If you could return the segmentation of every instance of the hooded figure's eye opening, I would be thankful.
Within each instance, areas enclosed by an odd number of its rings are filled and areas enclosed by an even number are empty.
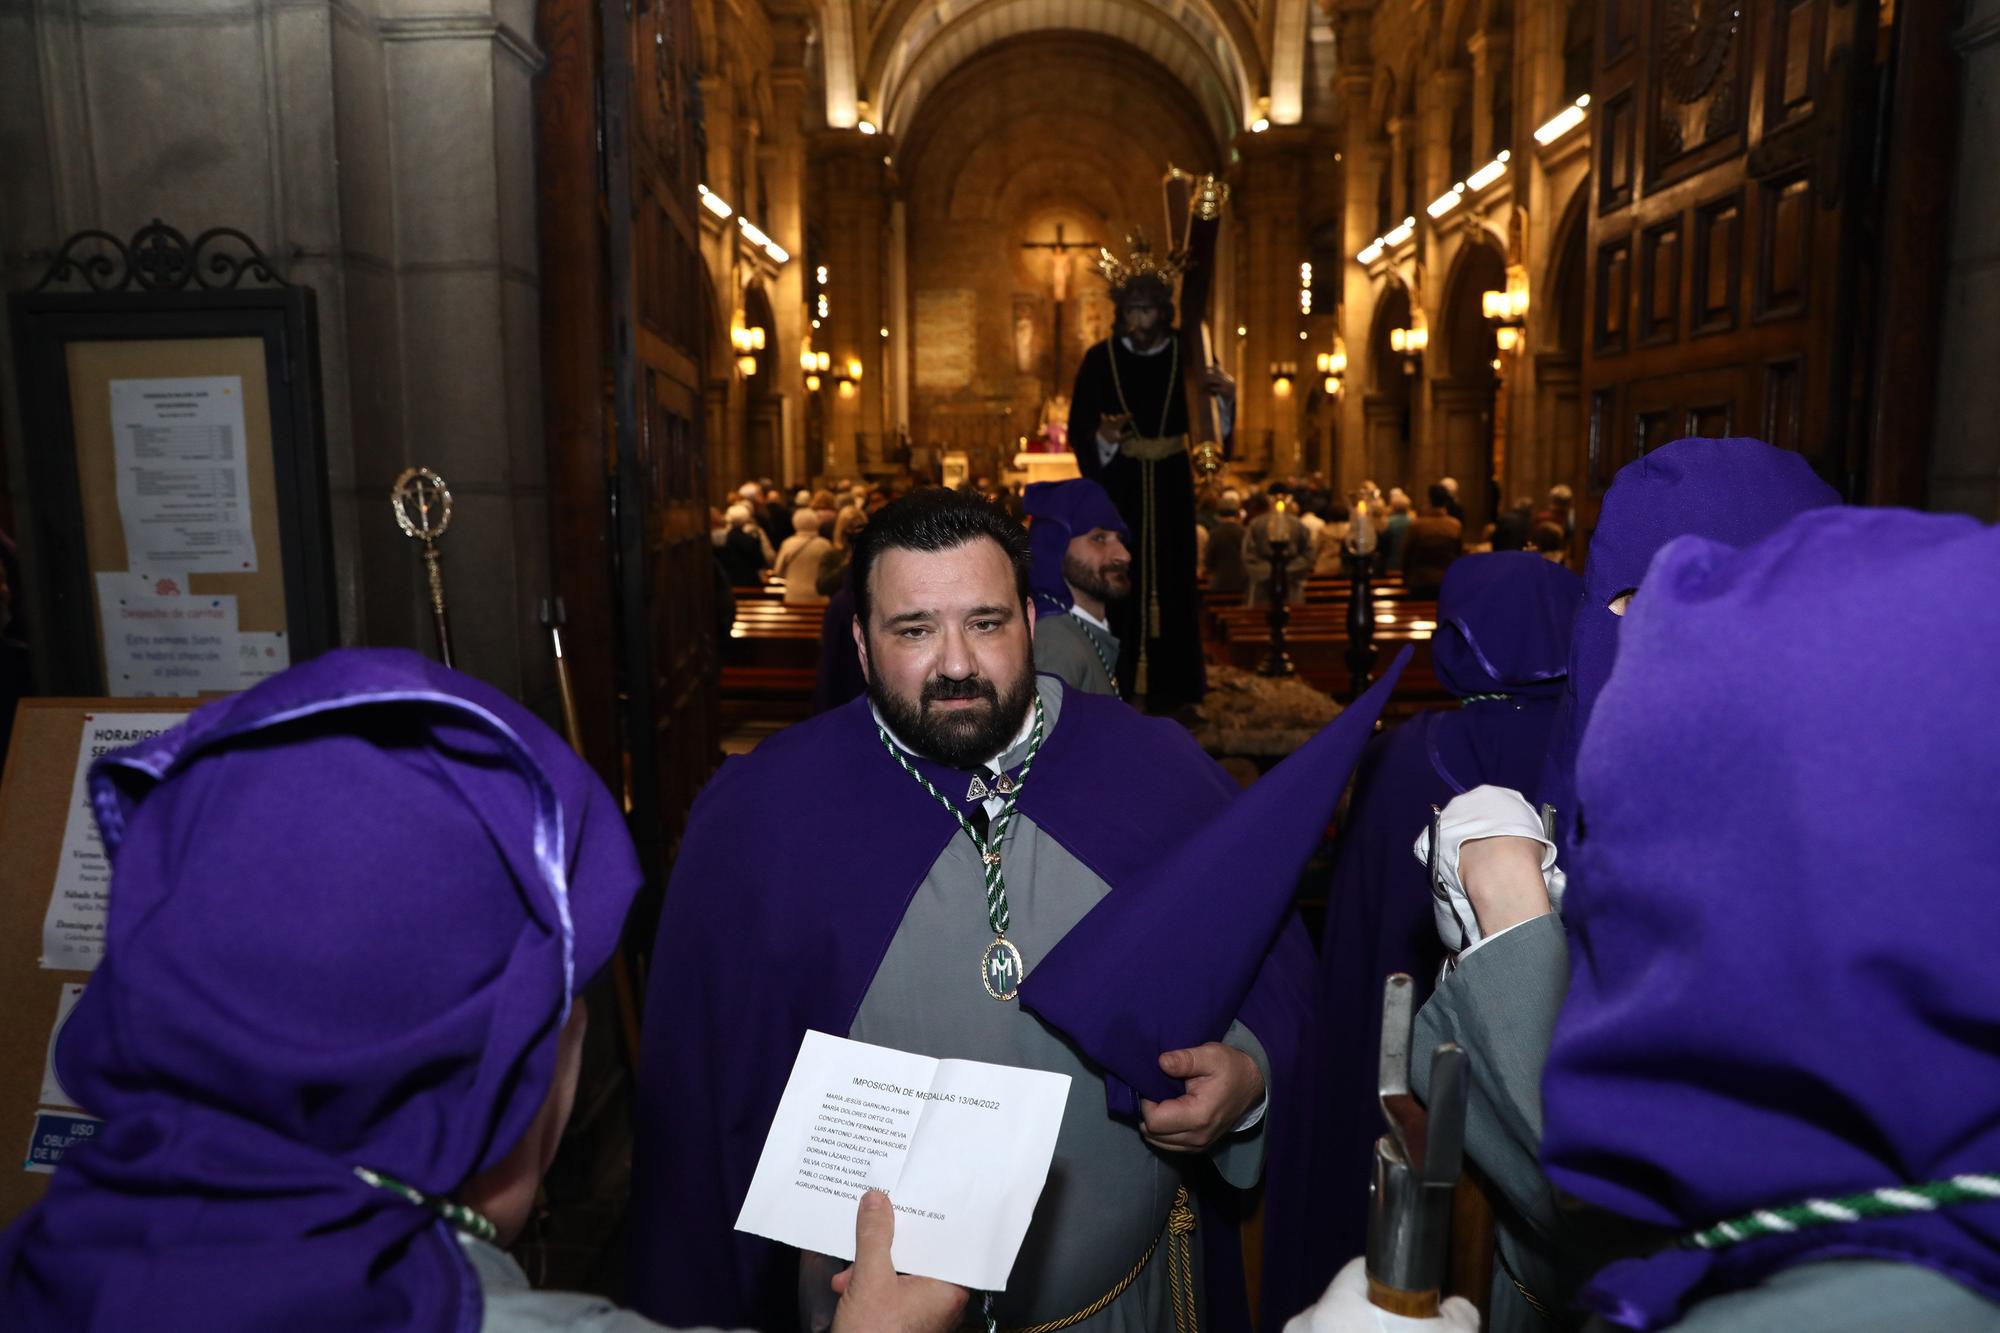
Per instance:
[[[1637,588],[1628,588],[1611,597],[1606,604],[1607,609],[1613,614],[1622,617],[1627,613],[1630,604],[1637,592]]]

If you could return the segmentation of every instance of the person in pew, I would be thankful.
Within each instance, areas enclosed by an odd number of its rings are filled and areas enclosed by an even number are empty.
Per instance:
[[[853,636],[867,675],[868,696],[775,735],[746,757],[728,759],[696,802],[665,899],[647,1001],[634,1160],[634,1304],[668,1321],[817,1326],[826,1264],[730,1229],[803,1033],[815,1029],[939,1057],[964,1057],[1064,1072],[1074,1080],[1049,1183],[994,1318],[1008,1328],[1063,1319],[1084,1333],[1157,1333],[1176,1324],[1174,1290],[1191,1295],[1201,1328],[1243,1328],[1235,1191],[1257,1181],[1279,1098],[1305,1090],[1296,1060],[1310,948],[1290,911],[1291,879],[1258,871],[1269,851],[1239,853],[1232,897],[1158,868],[1184,835],[1235,808],[1236,784],[1175,724],[1033,674],[1029,537],[985,502],[938,489],[914,493],[877,514],[855,548]],[[1312,777],[1330,804],[1381,700],[1343,714],[1353,752]],[[1170,1049],[1150,1045],[1112,1071],[1111,1046],[1169,1030],[1213,1034]],[[1313,843],[1327,813],[1301,804],[1291,818]],[[803,774],[815,774],[812,800],[773,805]],[[828,860],[826,848],[860,843],[867,854]],[[1282,814],[1256,830],[1263,842],[1281,836]]]
[[[1252,514],[1244,535],[1244,562],[1247,581],[1245,605],[1257,607],[1270,605],[1270,581],[1275,560],[1275,543],[1284,542],[1286,547],[1285,564],[1288,574],[1287,605],[1302,605],[1305,600],[1305,585],[1313,563],[1311,538],[1298,513],[1290,488],[1284,483],[1274,483],[1268,492],[1252,495]]]
[[[2000,732],[1956,673],[2000,656],[2000,530],[1963,516],[1832,508],[1806,513],[1745,549],[1690,537],[1661,550],[1629,605],[1617,659],[1578,756],[1574,882],[1558,902],[1546,844],[1525,811],[1487,819],[1468,837],[1462,810],[1446,809],[1443,862],[1483,938],[1460,958],[1450,1023],[1419,1019],[1419,1044],[1453,1036],[1473,1059],[1468,1145],[1496,1182],[1569,1238],[1568,1266],[1585,1274],[1574,1316],[1593,1328],[1968,1333],[2000,1327],[2000,1050],[1991,1038],[2000,998],[1989,942],[2000,927],[2000,901],[1965,868],[1987,866],[2000,809]],[[1714,734],[1753,738],[1717,769]],[[1892,656],[1855,649],[1874,641],[1904,646]]]
[[[1245,564],[1245,531],[1234,491],[1225,491],[1202,556],[1207,591],[1231,595],[1244,593],[1250,583]]]
[[[817,587],[825,558],[831,550],[831,544],[819,531],[820,519],[817,511],[808,506],[796,510],[792,518],[793,534],[785,539],[772,565],[772,574],[785,581],[784,602],[794,604],[819,602],[823,596]]]
[[[1086,478],[1029,485],[1023,501],[1030,520],[1031,588],[1037,605],[1032,646],[1036,670],[1083,692],[1118,696],[1117,669],[1120,646],[1106,618],[1107,604],[1131,595],[1130,562],[1123,519],[1101,486]]]
[[[855,538],[868,521],[867,513],[856,504],[839,509],[832,527],[831,548],[822,559],[817,586],[821,596],[834,597],[844,585]],[[847,612],[851,617],[851,602]]]
[[[199,710],[180,726],[92,766],[91,798],[113,869],[106,954],[63,1029],[55,1057],[65,1086],[103,1120],[95,1139],[70,1148],[45,1197],[0,1235],[0,1323],[13,1333],[255,1333],[362,1329],[419,1333],[664,1333],[660,1326],[589,1295],[533,1291],[505,1247],[522,1230],[575,1098],[585,1030],[584,988],[610,958],[642,875],[616,803],[591,770],[526,709],[477,681],[402,650],[340,649]],[[876,1195],[858,1215],[859,1258],[833,1327],[854,1332],[953,1328],[966,1293],[941,1283],[896,1277],[887,1264],[894,1212]]]
[[[1405,585],[1415,596],[1435,597],[1450,566],[1465,550],[1462,519],[1451,513],[1447,502],[1455,503],[1452,493],[1441,482],[1432,484],[1429,493],[1430,507],[1410,525],[1400,556],[1400,565]]]
[[[762,529],[755,520],[750,505],[740,502],[730,506],[726,512],[727,530],[715,553],[727,572],[732,586],[740,588],[762,588],[764,572],[775,560],[775,555]]]
[[[1748,438],[1689,438],[1663,446],[1620,470],[1606,494],[1593,540],[1571,633],[1567,675],[1535,798],[1554,807],[1555,832],[1545,855],[1551,867],[1571,845],[1580,815],[1574,783],[1577,744],[1616,658],[1621,617],[1657,551],[1678,536],[1698,536],[1736,546],[1755,542],[1803,512],[1838,504],[1838,497],[1799,455]],[[1507,1205],[1496,1216],[1497,1250],[1503,1266],[1494,1283],[1492,1324],[1497,1333],[1545,1327],[1537,1308],[1561,1310],[1581,1273],[1565,1255],[1579,1248],[1546,1205],[1546,1184],[1538,1178],[1513,1184],[1481,1155],[1531,1119],[1538,1135],[1538,1117],[1489,1104],[1475,1091],[1467,1136],[1468,1154],[1500,1184]],[[1470,1024],[1502,1021],[1479,1011],[1479,998],[1454,975],[1445,979],[1419,1015],[1419,1038],[1434,1045]],[[1551,970],[1534,983],[1522,982],[1522,1000],[1507,1010],[1510,1020],[1545,1040],[1565,981],[1561,966],[1539,957]],[[1517,813],[1540,838],[1543,820],[1519,789],[1492,787],[1468,818],[1496,821]],[[1437,913],[1447,948],[1457,952],[1477,942],[1478,921]],[[1454,872],[1449,829],[1438,862],[1447,880]],[[1425,810],[1410,810],[1405,828],[1412,832],[1425,821]]]
[[[1312,1188],[1328,1204],[1314,1217],[1314,1234],[1305,1249],[1315,1263],[1299,1280],[1307,1297],[1327,1284],[1339,1257],[1360,1252],[1365,1242],[1371,1146],[1382,1131],[1376,1080],[1383,976],[1400,971],[1413,976],[1421,1003],[1444,957],[1432,921],[1430,888],[1424,871],[1408,854],[1411,819],[1461,793],[1489,783],[1534,794],[1564,686],[1571,626],[1583,584],[1574,573],[1522,552],[1467,556],[1452,565],[1440,594],[1431,660],[1439,683],[1461,702],[1455,708],[1425,712],[1374,739],[1362,759],[1336,853],[1319,953],[1320,1088]]]
[[[1385,570],[1401,570],[1402,556],[1413,521],[1411,498],[1401,487],[1392,487],[1388,493],[1386,505],[1387,519],[1383,522],[1380,552],[1380,567]],[[1379,512],[1372,505],[1371,513]]]

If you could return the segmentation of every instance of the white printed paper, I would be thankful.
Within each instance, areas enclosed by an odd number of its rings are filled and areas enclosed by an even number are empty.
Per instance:
[[[84,983],[63,983],[56,1018],[49,1037],[41,1089],[37,1102],[45,1106],[62,1107],[75,1107],[79,1104],[63,1087],[57,1075],[54,1060],[57,1043],[74,1006],[84,990]]]
[[[53,893],[43,921],[41,967],[54,970],[93,971],[103,954],[108,902],[109,866],[90,805],[87,773],[94,759],[164,732],[185,720],[180,713],[106,713],[86,715],[70,792],[68,812]]]
[[[868,1188],[888,1192],[897,1212],[892,1257],[896,1270],[987,1291],[1003,1291],[1050,1167],[1070,1082],[1067,1075],[961,1060],[940,1060],[808,1031],[781,1100],[735,1228],[807,1250],[852,1260],[857,1201]]]
[[[110,381],[118,499],[130,568],[174,568],[201,573],[256,571],[257,561],[251,523],[242,381],[235,376]]]
[[[288,640],[284,632],[239,631],[238,687],[246,689],[262,680],[286,670],[290,666]]]
[[[101,572],[96,575],[108,693],[115,697],[184,697],[206,692],[230,692],[244,687],[244,672],[236,596],[187,593],[187,575],[132,572]]]

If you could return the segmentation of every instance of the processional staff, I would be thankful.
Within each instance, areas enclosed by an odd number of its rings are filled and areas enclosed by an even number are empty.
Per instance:
[[[401,473],[392,487],[391,501],[398,525],[406,535],[421,542],[428,575],[428,587],[440,659],[446,667],[454,666],[439,552],[436,543],[448,528],[451,516],[451,495],[443,479],[431,469],[412,466]]]
[[[1183,184],[1188,194],[1180,244],[1173,257],[1183,271],[1179,308],[1182,361],[1191,369],[1185,380],[1188,398],[1189,444],[1195,463],[1205,480],[1212,480],[1222,465],[1224,436],[1217,401],[1203,386],[1208,372],[1216,366],[1213,338],[1206,319],[1221,212],[1229,197],[1229,186],[1213,173],[1198,174],[1170,165],[1162,180],[1162,199],[1169,236],[1176,230],[1171,194],[1173,184]]]

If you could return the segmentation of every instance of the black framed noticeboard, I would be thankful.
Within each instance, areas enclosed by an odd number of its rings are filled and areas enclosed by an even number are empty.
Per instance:
[[[93,230],[71,237],[36,288],[8,296],[21,394],[29,510],[21,563],[29,587],[37,693],[88,696],[202,695],[229,692],[338,642],[314,292],[287,282],[246,235],[226,228],[187,237],[156,220],[126,241]]]

